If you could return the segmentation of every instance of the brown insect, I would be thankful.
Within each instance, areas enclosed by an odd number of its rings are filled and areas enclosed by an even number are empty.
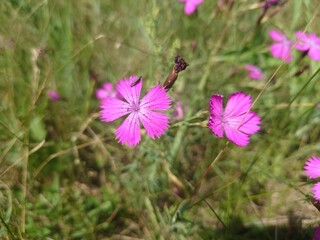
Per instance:
[[[139,83],[140,83],[141,80],[142,82],[142,76],[140,76],[137,80],[130,84],[132,85],[129,86],[133,87]]]

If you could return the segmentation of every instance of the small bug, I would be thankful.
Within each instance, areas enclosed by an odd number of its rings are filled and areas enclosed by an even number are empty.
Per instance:
[[[136,81],[132,82],[130,86],[133,87],[137,85],[137,84],[141,82],[139,81],[142,81],[142,76],[140,76]]]

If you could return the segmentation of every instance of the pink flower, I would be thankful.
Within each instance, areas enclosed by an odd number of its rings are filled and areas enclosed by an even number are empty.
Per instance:
[[[222,138],[224,133],[228,139],[237,145],[242,147],[248,145],[250,140],[250,135],[255,133],[259,131],[260,129],[261,118],[254,112],[249,112],[252,104],[251,96],[246,94],[242,92],[236,92],[231,95],[224,110],[223,109],[223,96],[216,94],[211,96],[210,101],[210,118],[208,124],[208,126],[217,137]]]
[[[286,62],[290,62],[292,58],[291,51],[291,40],[287,38],[285,34],[280,31],[276,30],[271,30],[269,33],[270,37],[277,43],[273,43],[270,47],[271,54],[276,58],[281,59]]]
[[[181,101],[179,99],[176,103],[176,105],[174,107],[172,115],[173,115],[173,119],[176,120],[182,120],[184,116],[184,112]]]
[[[249,74],[250,75],[248,75],[250,79],[254,79],[261,80],[264,78],[264,75],[259,67],[254,65],[247,64],[245,67],[245,70],[247,70]]]
[[[316,178],[320,177],[320,158],[315,156],[313,156],[306,161],[304,169],[306,174],[310,177],[308,178]],[[316,183],[311,189],[312,190],[314,194],[314,198],[317,200],[320,200],[320,182]]]
[[[315,184],[314,184],[312,188],[310,189],[313,191],[314,197],[316,200],[320,200],[320,182],[319,182]]]
[[[314,233],[313,240],[320,240],[320,227],[319,226],[314,229]]]
[[[305,164],[305,165],[304,169],[306,174],[311,178],[316,178],[320,177],[320,159],[319,157],[311,156],[313,157],[309,158]]]
[[[96,92],[96,97],[101,100],[106,98],[110,96],[113,97],[117,96],[116,95],[116,91],[114,91],[113,86],[113,84],[109,82],[107,82],[103,84],[101,88],[99,88]]]
[[[60,100],[60,96],[57,92],[52,90],[48,90],[47,94],[50,98],[52,101],[56,101]]]
[[[310,33],[309,35],[301,31],[296,32],[296,34],[298,40],[296,45],[296,49],[302,51],[308,51],[308,54],[310,58],[316,61],[319,61],[320,59],[320,38],[317,37],[315,33]]]
[[[264,7],[264,11],[267,11],[270,7],[275,6],[279,4],[280,4],[280,0],[267,0],[265,3]]]
[[[140,141],[140,122],[142,123],[147,133],[152,139],[159,138],[168,128],[170,118],[163,113],[155,111],[169,109],[171,101],[168,96],[166,91],[159,85],[154,86],[140,101],[139,99],[142,86],[142,80],[135,82],[138,78],[135,76],[130,76],[130,78],[120,80],[117,85],[117,91],[123,96],[123,100],[113,97],[108,97],[102,100],[101,105],[101,121],[110,122],[128,114],[128,116],[116,131],[116,139],[123,144],[128,143],[129,147],[136,146]]]
[[[189,15],[196,11],[198,5],[202,3],[204,1],[202,0],[178,0],[181,2],[185,4],[184,9],[185,14]]]

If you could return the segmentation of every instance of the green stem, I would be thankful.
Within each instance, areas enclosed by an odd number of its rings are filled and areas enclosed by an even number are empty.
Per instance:
[[[16,238],[12,232],[11,231],[7,224],[2,217],[1,215],[0,218],[0,219],[2,223],[5,227],[7,231],[8,231],[12,238],[12,239],[16,239]]]
[[[290,106],[303,91],[308,85],[316,76],[320,71],[320,67],[319,67],[310,78],[304,85],[300,90],[293,98],[290,102],[289,105]]]

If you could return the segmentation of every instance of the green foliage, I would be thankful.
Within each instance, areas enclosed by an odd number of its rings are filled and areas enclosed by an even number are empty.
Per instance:
[[[316,106],[319,101],[319,64],[293,50],[293,61],[287,65],[271,56],[268,50],[271,41],[268,35],[269,29],[280,28],[293,40],[295,30],[315,31],[318,35],[319,8],[316,0],[289,1],[281,7],[269,9],[279,11],[264,18],[260,25],[255,24],[262,11],[261,1],[228,1],[219,9],[216,1],[204,1],[195,13],[189,16],[184,14],[182,4],[178,1],[59,0],[55,1],[16,0],[0,2],[0,97],[0,239],[7,239],[168,239],[274,239],[310,239],[316,222],[302,223],[315,215],[317,211],[308,201],[310,193],[308,186],[301,184],[307,180],[302,173],[304,161],[312,155],[319,155],[320,111]],[[179,77],[169,94],[174,101],[181,100],[185,110],[185,118],[177,122],[173,121],[165,135],[154,141],[143,130],[141,143],[133,149],[120,145],[114,138],[114,132],[122,120],[103,124],[99,119],[99,103],[95,96],[95,90],[105,82],[116,83],[119,79],[132,75],[143,75],[144,92],[158,82],[162,83],[172,69],[173,59],[178,52],[191,65]],[[206,127],[208,100],[212,94],[229,95],[236,91],[245,91],[255,98],[262,93],[253,108],[262,118],[262,130],[252,137],[250,145],[242,148],[229,144],[202,183],[196,195],[194,191],[203,174],[225,145],[227,140],[215,137]],[[249,80],[244,69],[244,64],[256,64],[263,69],[266,79],[261,82]],[[47,94],[48,89],[56,90],[62,96],[60,101],[51,101]],[[300,75],[295,73],[304,69]]]

